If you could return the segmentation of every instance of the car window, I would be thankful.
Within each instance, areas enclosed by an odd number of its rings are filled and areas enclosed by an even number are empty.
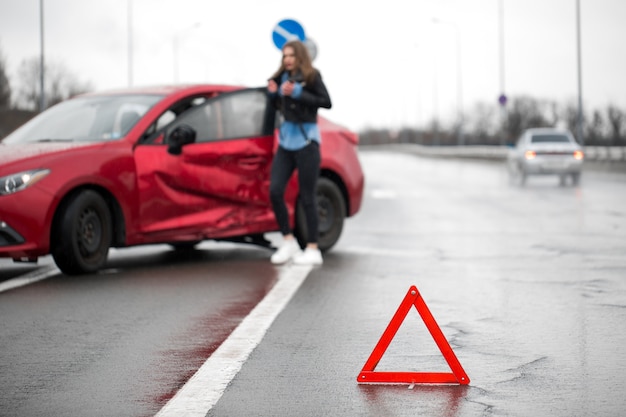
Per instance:
[[[5,138],[4,143],[17,143],[47,141],[91,141],[114,140],[123,137],[152,106],[163,97],[156,95],[104,95],[102,96],[86,96],[73,99],[57,104],[39,115]]]
[[[265,120],[267,104],[267,94],[261,89],[248,89],[224,94],[209,100],[202,104],[192,108],[181,114],[168,128],[169,133],[178,125],[186,124],[197,130],[196,142],[206,142],[260,136],[267,131]]]
[[[166,126],[170,123],[175,120],[176,116],[175,112],[171,110],[168,110],[162,114],[158,119],[156,123],[156,130],[162,129],[162,128]]]
[[[151,124],[143,135],[140,142],[144,144],[162,144],[164,132],[178,117],[193,108],[201,105],[209,99],[207,96],[201,95],[202,96],[189,97],[177,102],[161,114],[156,121]]]
[[[531,139],[531,143],[568,143],[571,141],[567,135],[559,134],[534,134]]]

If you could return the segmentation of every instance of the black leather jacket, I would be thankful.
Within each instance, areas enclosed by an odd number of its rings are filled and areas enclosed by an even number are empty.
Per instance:
[[[305,84],[300,73],[292,79],[296,82],[301,83],[303,87],[301,95],[296,99],[289,96],[282,96],[277,93],[271,95],[275,107],[282,112],[285,120],[298,123],[313,123],[317,122],[317,110],[321,107],[330,109],[332,105],[331,100],[320,73],[317,71],[314,81],[311,85]],[[279,87],[281,83],[281,75],[273,79]]]

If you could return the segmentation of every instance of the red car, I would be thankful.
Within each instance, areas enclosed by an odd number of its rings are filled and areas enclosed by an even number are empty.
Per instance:
[[[189,248],[206,239],[245,242],[270,246],[263,234],[278,230],[269,199],[270,168],[277,144],[277,113],[269,103],[265,89],[218,85],[183,86],[135,89],[82,95],[54,106],[24,125],[0,142],[0,256],[23,262],[35,262],[39,256],[51,254],[59,268],[66,274],[94,273],[105,265],[109,249],[145,244],[167,243],[176,248]],[[345,218],[355,215],[360,209],[365,179],[357,156],[358,135],[319,116],[322,161],[318,190],[320,225],[320,248],[326,252],[339,240]],[[306,227],[298,200],[298,183],[294,175],[285,194],[297,237],[303,243],[306,237]]]

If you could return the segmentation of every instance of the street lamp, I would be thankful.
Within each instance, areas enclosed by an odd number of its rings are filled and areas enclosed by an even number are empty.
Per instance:
[[[128,42],[128,86],[132,88],[133,82],[133,44],[132,13],[132,0],[128,0],[127,20]]]
[[[433,17],[432,22],[436,24],[450,25],[455,31],[456,38],[457,70],[457,110],[459,126],[458,135],[458,146],[464,145],[464,133],[463,131],[464,119],[462,107],[462,75],[461,52],[461,40],[460,31],[456,23],[441,20]]]
[[[577,134],[581,145],[584,145],[583,122],[583,108],[582,95],[581,52],[581,35],[580,12],[580,0],[576,0],[577,34],[577,51],[578,95],[578,106],[577,129]]]
[[[44,80],[45,75],[44,52],[44,19],[43,0],[40,0],[40,63],[40,112],[44,111],[46,107],[45,84]]]
[[[498,99],[500,107],[500,141],[501,145],[505,145],[506,142],[504,129],[507,112],[506,108],[507,98],[505,92],[505,73],[504,30],[504,23],[503,0],[499,0],[499,11],[498,15],[499,19],[499,62],[500,66],[499,70],[500,82],[500,95]]]
[[[179,79],[179,68],[178,64],[179,58],[179,43],[182,36],[191,30],[197,28],[202,24],[200,22],[196,22],[195,24],[174,34],[173,39],[173,59],[174,83],[178,83]]]

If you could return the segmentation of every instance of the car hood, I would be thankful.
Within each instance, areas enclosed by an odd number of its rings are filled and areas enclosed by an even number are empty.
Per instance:
[[[65,142],[35,143],[23,144],[4,144],[0,142],[0,166],[13,162],[51,154],[88,146],[93,146],[93,143]]]

